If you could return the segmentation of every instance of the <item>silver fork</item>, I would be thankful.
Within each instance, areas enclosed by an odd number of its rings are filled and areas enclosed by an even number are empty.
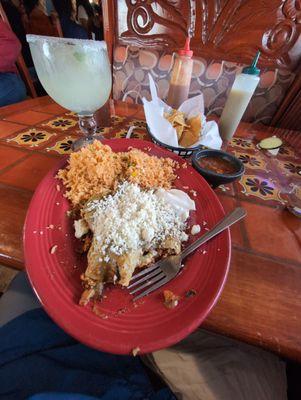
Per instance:
[[[246,212],[243,208],[239,207],[227,215],[210,230],[190,245],[179,254],[165,258],[159,261],[138,273],[132,277],[131,283],[128,287],[131,295],[139,292],[142,292],[133,299],[135,301],[151,293],[165,284],[175,277],[181,269],[182,261],[199,247],[206,242],[247,215]]]

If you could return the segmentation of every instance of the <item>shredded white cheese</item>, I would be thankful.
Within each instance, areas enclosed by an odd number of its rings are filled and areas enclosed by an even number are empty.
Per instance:
[[[110,195],[100,200],[91,200],[85,209],[85,213],[89,214],[88,222],[96,240],[100,251],[100,260],[112,253],[116,255],[122,255],[134,250],[155,248],[167,238],[171,237],[181,241],[186,240],[187,236],[184,232],[186,227],[185,220],[179,216],[179,211],[161,196],[157,196],[154,190],[143,191],[138,185],[132,183],[124,182],[118,188],[114,195]]]

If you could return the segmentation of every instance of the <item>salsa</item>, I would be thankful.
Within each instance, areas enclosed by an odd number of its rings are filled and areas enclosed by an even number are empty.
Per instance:
[[[201,168],[209,170],[219,174],[231,174],[237,171],[237,170],[233,164],[229,161],[223,158],[217,157],[213,157],[207,156],[209,157],[202,157],[196,161],[198,162],[198,163]]]

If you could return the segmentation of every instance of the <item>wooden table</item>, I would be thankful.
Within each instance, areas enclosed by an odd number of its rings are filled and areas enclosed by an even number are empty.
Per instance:
[[[220,187],[217,191],[220,200],[227,211],[239,205],[248,211],[248,217],[231,229],[233,248],[232,260],[229,276],[221,298],[203,325],[204,328],[264,347],[284,356],[301,361],[301,220],[289,213],[284,207],[288,198],[285,192],[295,186],[295,199],[301,201],[301,159],[297,152],[297,148],[301,149],[301,134],[264,127],[256,127],[242,123],[228,150],[234,153],[245,163],[246,173],[240,182]],[[57,105],[48,97],[27,101],[0,109],[0,263],[20,269],[24,268],[22,246],[22,229],[27,208],[36,186],[51,167],[56,164],[59,157],[70,152],[72,142],[79,134],[76,116]],[[133,136],[137,138],[146,138],[146,134],[143,110],[139,106],[115,102],[115,115],[112,119],[112,128],[101,129],[107,137],[124,137],[130,125],[138,126]],[[282,136],[286,141],[277,157],[269,157],[255,146],[259,139],[274,134]]]

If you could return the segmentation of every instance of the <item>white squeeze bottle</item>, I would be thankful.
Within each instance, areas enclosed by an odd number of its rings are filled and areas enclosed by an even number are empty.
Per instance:
[[[233,136],[256,88],[260,80],[259,76],[260,70],[256,66],[260,54],[259,50],[250,66],[243,68],[242,73],[238,74],[236,77],[230,92],[223,111],[219,123],[219,129],[220,135],[224,142],[229,141]]]

